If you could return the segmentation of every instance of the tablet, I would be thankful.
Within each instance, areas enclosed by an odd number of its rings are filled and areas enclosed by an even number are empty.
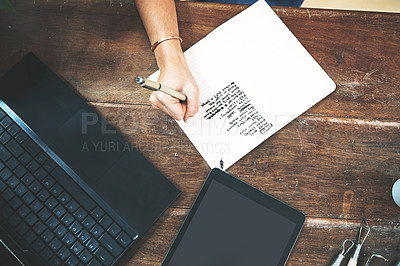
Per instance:
[[[269,265],[285,265],[287,260],[300,232],[305,220],[304,214],[282,202],[219,169],[212,169],[199,194],[164,260],[162,265],[177,266],[200,266]]]

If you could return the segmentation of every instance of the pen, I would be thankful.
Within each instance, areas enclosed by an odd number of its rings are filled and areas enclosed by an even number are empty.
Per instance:
[[[178,99],[182,102],[186,101],[186,95],[161,84],[160,83],[149,80],[143,77],[138,76],[135,81],[143,87],[154,91],[160,91]]]

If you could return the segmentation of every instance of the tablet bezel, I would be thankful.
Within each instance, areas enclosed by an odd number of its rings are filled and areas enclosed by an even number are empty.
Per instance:
[[[270,210],[291,221],[296,225],[283,252],[278,265],[285,265],[303,226],[305,221],[305,215],[298,210],[275,198],[270,195],[265,193],[233,176],[228,173],[214,167],[210,172],[191,209],[180,229],[175,239],[163,261],[162,265],[167,266],[172,258],[192,220],[206,193],[212,181],[214,180],[234,190],[247,198],[256,202]]]

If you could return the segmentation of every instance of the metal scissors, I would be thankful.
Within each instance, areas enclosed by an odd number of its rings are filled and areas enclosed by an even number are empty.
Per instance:
[[[348,266],[356,266],[357,264],[361,248],[369,234],[370,230],[370,228],[366,220],[363,219],[362,221],[359,229],[358,236],[356,244],[356,248],[354,252],[347,265]]]
[[[332,266],[340,266],[340,265],[344,258],[347,253],[351,250],[354,245],[354,242],[352,240],[348,239],[347,239],[343,241],[342,246],[342,252],[339,254],[338,255],[334,262],[330,265]],[[348,242],[352,243],[347,248],[345,247],[347,242]]]

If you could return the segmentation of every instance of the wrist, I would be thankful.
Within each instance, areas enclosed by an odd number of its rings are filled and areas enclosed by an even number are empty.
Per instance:
[[[168,65],[185,64],[186,66],[186,60],[185,58],[182,50],[180,41],[177,39],[170,39],[172,40],[165,41],[159,44],[154,51],[155,56],[157,61],[157,64],[160,69],[163,68],[170,66]]]

